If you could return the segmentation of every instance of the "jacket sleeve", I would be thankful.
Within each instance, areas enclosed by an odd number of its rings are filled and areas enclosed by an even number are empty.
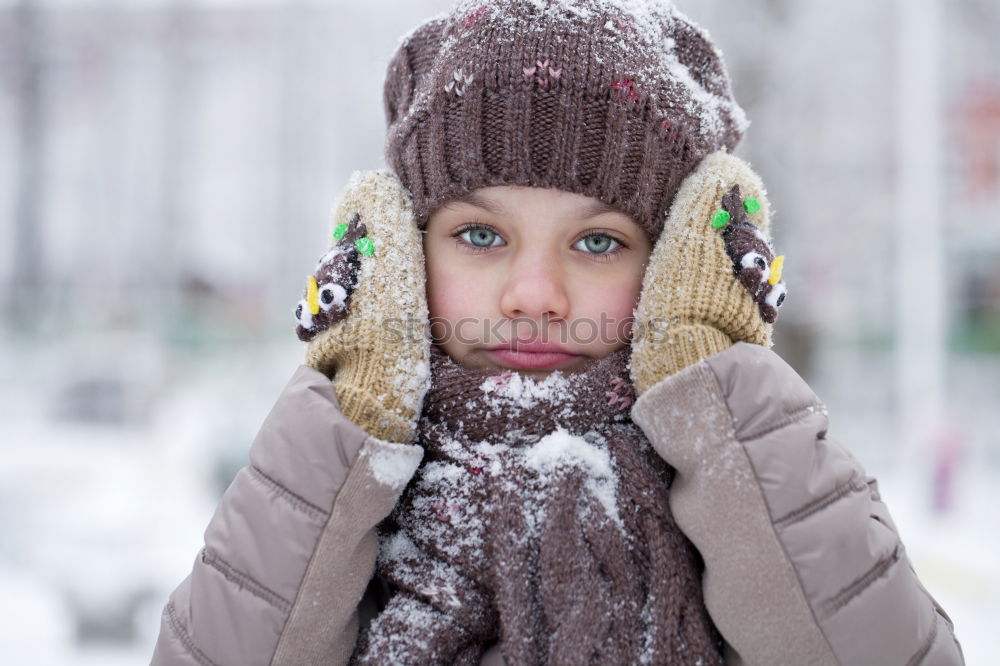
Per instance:
[[[160,632],[151,661],[154,665],[193,664],[268,664],[347,663],[357,637],[359,603],[373,575],[377,548],[375,526],[388,515],[424,453],[418,445],[389,443],[370,436],[342,415],[330,381],[321,373],[303,364],[297,369],[264,422],[250,450],[250,464],[240,470],[222,498],[205,532],[205,545],[196,558],[191,574],[172,592],[162,614]]]
[[[811,389],[780,357],[764,347],[740,343],[658,383],[639,398],[631,414],[662,457],[677,470],[670,501],[677,523],[700,551],[706,565],[703,580],[706,606],[727,644],[727,664],[898,664],[951,665],[965,663],[949,618],[918,581],[875,482],[847,450],[827,438],[828,414]]]

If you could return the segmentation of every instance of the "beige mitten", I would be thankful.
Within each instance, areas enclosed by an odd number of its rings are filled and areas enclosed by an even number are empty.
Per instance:
[[[650,257],[636,314],[631,361],[632,379],[639,394],[669,376],[740,341],[770,346],[772,326],[787,290],[780,278],[784,257],[775,257],[770,243],[769,207],[761,180],[743,160],[721,151],[708,155],[682,183],[669,212],[663,231]]]
[[[296,308],[298,338],[308,342],[304,362],[331,378],[343,414],[371,435],[390,442],[410,442],[414,438],[416,420],[429,383],[429,338],[426,333],[428,316],[425,292],[425,273],[421,239],[412,210],[411,196],[392,171],[354,172],[334,211],[331,248],[318,261],[314,275],[308,278],[305,296]]]

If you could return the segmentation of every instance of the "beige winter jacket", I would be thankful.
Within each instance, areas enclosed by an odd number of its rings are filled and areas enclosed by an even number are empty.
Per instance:
[[[727,644],[727,664],[951,665],[964,663],[950,619],[924,589],[912,569],[877,486],[848,451],[828,439],[826,410],[806,384],[780,357],[763,347],[740,343],[657,384],[638,399],[631,414],[657,450],[678,471],[670,496],[676,521],[705,558],[705,604]],[[369,436],[341,415],[330,382],[317,371],[301,365],[283,391],[252,446],[250,465],[240,471],[217,508],[192,572],[171,595],[164,612],[152,664],[342,664],[348,661],[360,626],[376,613],[386,594],[373,574],[377,545],[374,528],[389,513],[424,453],[419,446],[388,443]],[[482,663],[503,664],[495,645]]]

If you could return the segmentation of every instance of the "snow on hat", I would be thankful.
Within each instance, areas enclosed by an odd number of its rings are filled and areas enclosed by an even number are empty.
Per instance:
[[[655,241],[682,179],[709,153],[735,148],[748,124],[744,112],[734,100],[722,57],[705,32],[665,0],[462,0],[448,13],[430,19],[404,36],[387,69],[383,96],[388,128],[385,148],[386,160],[413,196],[414,210],[421,228],[435,208],[470,190],[495,185],[522,185],[560,189],[600,199],[636,219]]]

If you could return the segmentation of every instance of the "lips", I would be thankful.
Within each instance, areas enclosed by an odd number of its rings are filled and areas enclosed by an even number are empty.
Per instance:
[[[501,366],[526,369],[554,369],[576,360],[580,355],[569,352],[558,344],[535,341],[515,341],[508,345],[495,347],[487,350]]]

